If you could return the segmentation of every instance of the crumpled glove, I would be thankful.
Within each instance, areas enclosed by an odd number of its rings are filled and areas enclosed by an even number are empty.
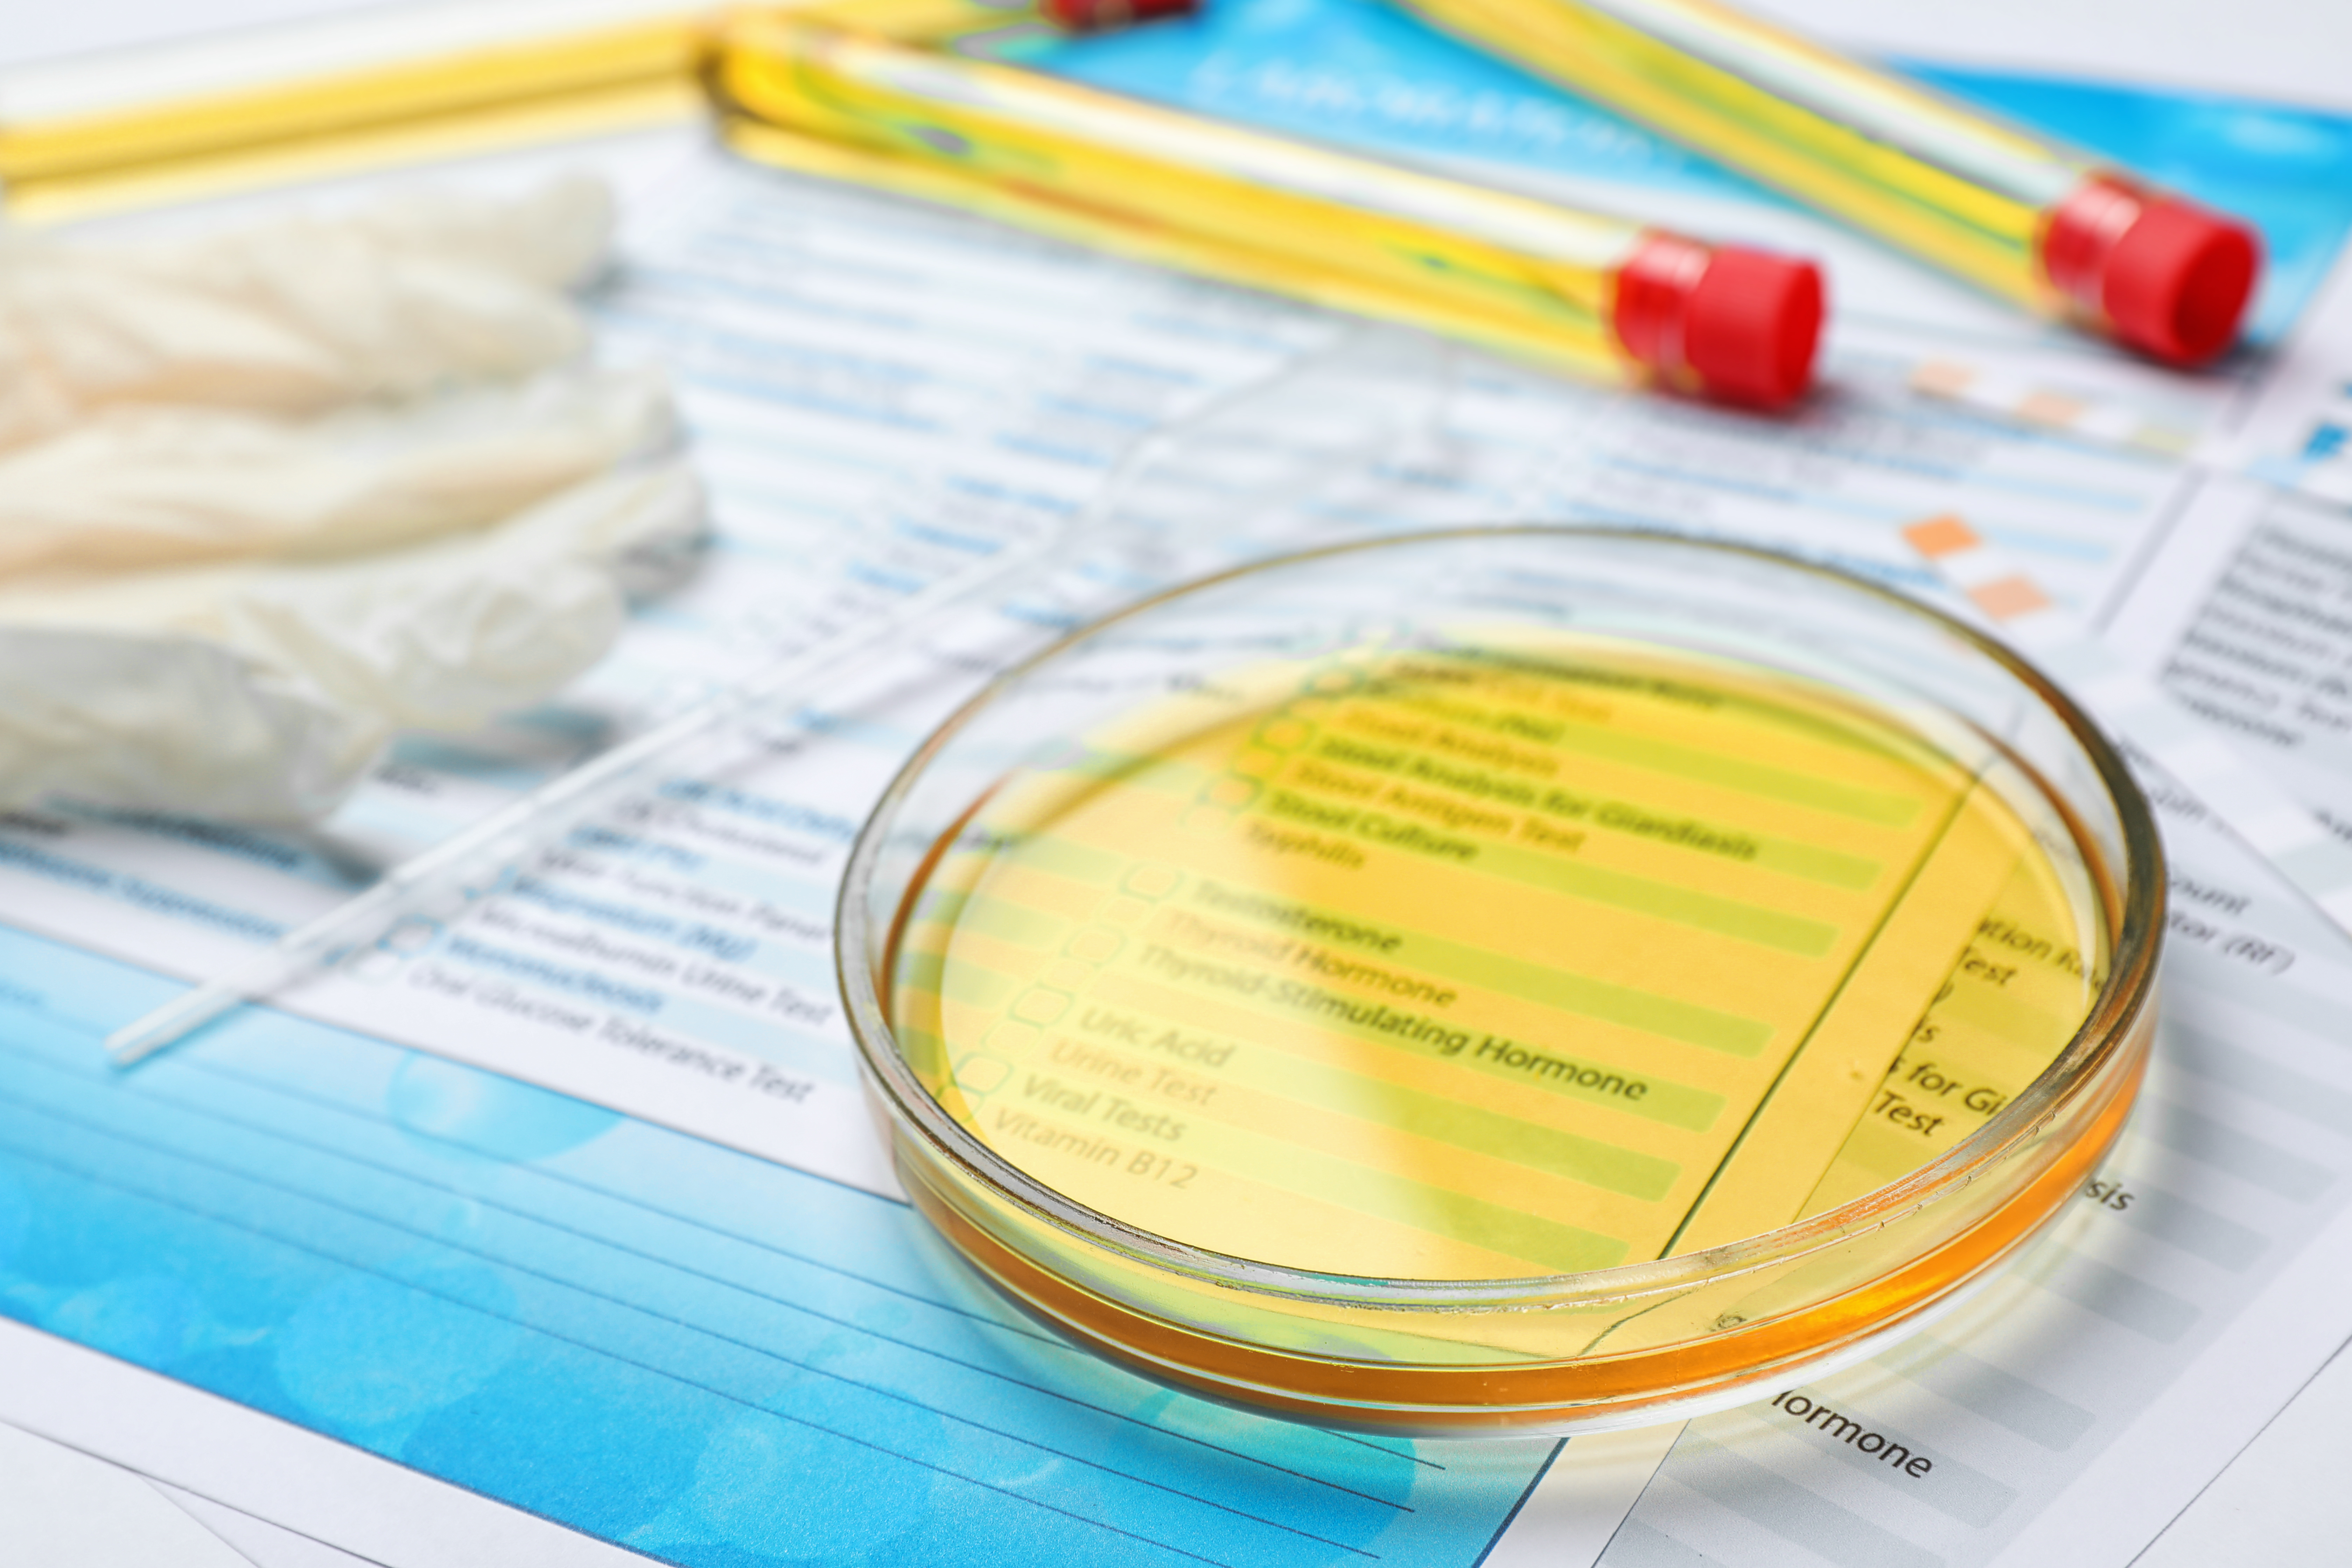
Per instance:
[[[318,818],[332,809],[401,729],[463,730],[544,698],[598,659],[619,632],[630,592],[649,590],[688,558],[704,526],[701,492],[677,457],[667,393],[649,376],[580,368],[587,333],[564,292],[599,264],[612,217],[601,186],[574,179],[519,200],[415,196],[335,216],[304,216],[200,238],[108,248],[0,234],[0,806],[51,796],[268,822]]]

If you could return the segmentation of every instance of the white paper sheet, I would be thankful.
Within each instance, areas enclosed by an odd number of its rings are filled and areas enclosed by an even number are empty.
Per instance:
[[[1776,1567],[1822,1563],[2074,1564],[2129,1563],[2345,1339],[2347,1197],[2352,1195],[2352,1141],[2337,1117],[2351,1085],[2333,1025],[2352,995],[2352,942],[2176,794],[2168,792],[2164,822],[2177,878],[2233,901],[2233,914],[2175,926],[2166,963],[2162,1044],[2135,1121],[2072,1215],[2042,1249],[1946,1322],[1866,1364],[1793,1391],[1811,1410],[1762,1405],[1695,1422],[1601,1560],[1610,1568],[1708,1562]],[[1858,1431],[1877,1431],[1932,1457],[1932,1470],[1916,1478],[1867,1461],[1848,1440]]]
[[[87,1568],[144,1568],[147,1563],[170,1563],[192,1568],[247,1568],[247,1559],[140,1476],[11,1426],[0,1426],[0,1520],[5,1520],[5,1535],[0,1535],[0,1563],[10,1568],[41,1568],[68,1561]]]

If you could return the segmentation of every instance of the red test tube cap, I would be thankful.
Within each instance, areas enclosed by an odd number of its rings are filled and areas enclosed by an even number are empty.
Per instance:
[[[1822,272],[1813,262],[1738,246],[1709,247],[1666,233],[1647,234],[1620,272],[1612,324],[1625,351],[1673,385],[1690,385],[1713,398],[1765,409],[1784,407],[1808,391],[1826,305]]]
[[[1072,32],[1115,31],[1133,25],[1166,17],[1192,15],[1199,9],[1201,0],[1044,0],[1043,10],[1048,20]]]
[[[2053,283],[2125,342],[2168,363],[2192,366],[2212,359],[2231,345],[2261,271],[2261,240],[2249,225],[2178,198],[2133,187],[2123,181],[2101,177],[2087,181],[2053,211],[2042,242],[2043,265]]]

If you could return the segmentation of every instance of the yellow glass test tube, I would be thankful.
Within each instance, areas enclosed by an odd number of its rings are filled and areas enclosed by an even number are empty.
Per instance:
[[[153,97],[0,115],[0,182],[13,208],[66,187],[115,182],[209,162],[247,158],[371,137],[500,140],[483,122],[535,117],[558,135],[574,135],[640,120],[688,117],[698,106],[691,89],[724,10],[696,0],[647,0],[634,8],[606,5],[557,26],[474,37],[460,29],[441,39],[425,21],[411,51],[388,59],[370,51],[379,28],[348,37],[329,25],[295,69],[252,73],[233,55],[215,51],[230,79]],[[994,33],[1053,25],[1069,32],[1106,28],[1168,6],[1172,0],[805,0],[801,13],[852,23],[864,31],[933,47],[957,47]],[[207,79],[201,64],[172,79]]]
[[[735,17],[711,62],[711,83],[732,145],[755,159],[937,201],[1133,257],[1456,336],[1586,375],[1653,382],[1758,406],[1786,405],[1808,386],[1822,307],[1820,274],[1811,263],[1738,247],[1712,247],[1622,218],[1593,215],[1125,99],[1003,65],[931,53],[786,12]]]
[[[2111,167],[1708,0],[1401,0],[1407,7],[1475,46],[1510,59],[2033,310],[2073,316],[2162,360],[2183,364],[2208,361],[2231,344],[2260,269],[2259,240],[2251,226],[2147,185]]]
[[[498,110],[607,94],[690,79],[701,35],[700,15],[680,6],[678,12],[582,29],[558,37],[504,39],[387,63],[363,64],[171,96],[155,101],[0,121],[0,179],[14,192],[24,187],[121,175],[126,171]]]

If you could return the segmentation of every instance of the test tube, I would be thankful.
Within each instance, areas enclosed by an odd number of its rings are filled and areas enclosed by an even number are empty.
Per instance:
[[[505,134],[488,123],[503,116],[560,135],[687,116],[698,107],[690,89],[719,12],[710,0],[582,0],[582,4],[495,6],[488,16],[450,5],[388,20],[370,14],[310,25],[257,43],[245,38],[0,73],[0,188],[12,210],[63,189],[223,160],[277,154],[339,139],[390,138],[407,133],[495,142]],[[851,21],[862,30],[940,48],[984,45],[991,35],[1013,35],[1024,26],[1087,34],[1190,9],[1195,0],[789,0],[802,13]]]
[[[733,146],[755,159],[944,203],[1127,255],[1437,331],[1591,376],[1653,384],[1763,408],[1788,405],[1808,387],[1822,310],[1822,278],[1812,263],[1738,246],[1712,246],[1624,218],[1579,212],[1534,198],[1433,175],[1108,94],[1000,64],[930,52],[784,14],[737,17],[711,58],[710,84]]]
[[[1401,0],[1410,9],[1477,47],[1514,61],[2037,312],[2071,317],[2167,363],[2187,365],[2209,361],[2231,344],[2261,267],[2259,238],[2249,226],[2156,188],[2116,169],[1708,0]]]

